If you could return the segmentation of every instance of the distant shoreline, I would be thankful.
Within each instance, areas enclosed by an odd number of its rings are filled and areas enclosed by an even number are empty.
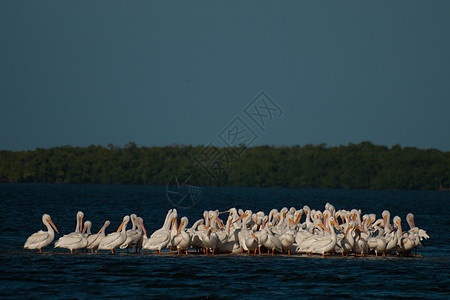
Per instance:
[[[389,147],[375,145],[369,142],[336,147],[327,147],[323,144],[287,147],[262,146],[245,148],[223,148],[208,146],[137,147],[135,143],[129,143],[123,147],[107,146],[73,147],[69,146],[27,151],[0,151],[0,182],[29,183],[120,184],[155,185],[164,186],[178,181],[180,185],[187,179],[186,184],[206,186],[281,187],[310,188],[427,190],[450,190],[450,152],[444,152],[434,149],[421,150],[416,148],[395,146]]]

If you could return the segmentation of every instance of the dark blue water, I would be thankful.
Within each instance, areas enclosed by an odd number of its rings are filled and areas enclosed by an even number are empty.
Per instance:
[[[192,254],[181,256],[167,253],[159,255],[148,252],[134,254],[123,251],[115,255],[107,253],[97,254],[69,254],[65,251],[48,246],[42,255],[22,248],[27,237],[40,229],[46,229],[41,222],[42,213],[50,214],[60,233],[69,233],[75,229],[75,215],[78,210],[85,212],[85,219],[92,221],[95,233],[107,218],[111,221],[108,232],[116,230],[125,214],[135,213],[144,218],[144,223],[149,233],[161,227],[167,210],[172,208],[166,197],[164,187],[136,186],[88,185],[0,184],[0,209],[2,218],[0,225],[2,247],[0,251],[0,298],[104,298],[108,297],[147,298],[193,298],[204,297],[219,298],[236,297],[251,298],[264,297],[283,298],[288,296],[299,298],[339,297],[360,298],[364,297],[387,298],[448,298],[450,294],[450,236],[448,232],[450,224],[450,192],[338,190],[261,188],[206,188],[197,207],[178,209],[179,216],[187,216],[191,224],[201,217],[204,209],[226,209],[232,207],[268,212],[273,208],[292,207],[300,208],[306,204],[313,208],[323,210],[325,203],[330,202],[338,209],[360,208],[363,213],[376,213],[378,217],[385,208],[394,216],[399,215],[407,228],[405,217],[408,212],[414,213],[416,225],[426,230],[431,237],[426,243],[426,247],[418,252],[422,257],[375,257],[355,258],[303,256],[263,256],[232,255],[204,256]]]

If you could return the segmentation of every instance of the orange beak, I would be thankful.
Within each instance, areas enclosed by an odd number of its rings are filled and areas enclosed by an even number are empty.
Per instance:
[[[346,238],[350,229],[351,229],[351,228],[350,224],[347,228],[347,229],[344,235],[344,238]]]
[[[331,231],[321,223],[319,223],[318,226],[322,228],[329,233],[331,233]]]
[[[255,236],[253,232],[250,232],[251,235],[255,241],[258,241],[256,236]]]
[[[176,236],[177,235],[181,232],[181,229],[184,223],[184,222],[183,220],[180,224],[180,225],[178,228]]]
[[[331,222],[341,231],[343,231],[343,228],[337,223],[339,222],[333,221]]]
[[[261,229],[263,229],[265,226],[267,222],[267,219],[264,219],[263,222]]]
[[[216,217],[216,221],[221,228],[224,229],[225,227],[225,226],[220,218]]]
[[[302,216],[302,213],[299,213],[294,223],[297,224],[298,224]]]
[[[364,230],[365,229],[360,226],[358,226],[358,228],[360,231],[361,232],[368,233]]]
[[[80,227],[79,230],[81,233],[83,229],[83,225],[82,221],[83,217],[81,216],[79,219],[80,226],[79,224]]]
[[[117,232],[120,232],[122,229],[125,222],[125,220],[123,220],[118,229]]]
[[[401,237],[403,232],[402,231],[402,227],[400,222],[397,222],[398,227],[399,227]]]
[[[233,222],[233,223],[237,222],[241,220],[245,217],[247,217],[247,213],[245,213],[242,215]]]
[[[142,221],[139,221],[139,223],[141,226],[145,236],[147,236],[147,234],[146,230]]]
[[[53,227],[55,231],[59,234],[59,233],[56,227],[52,221],[51,218],[48,218],[47,220],[52,227]]]

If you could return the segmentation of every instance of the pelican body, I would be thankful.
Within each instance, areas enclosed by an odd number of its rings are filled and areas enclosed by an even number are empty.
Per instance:
[[[42,215],[42,223],[46,226],[48,231],[43,231],[41,230],[31,235],[26,241],[24,245],[24,249],[38,249],[38,253],[42,253],[41,249],[49,245],[53,241],[54,237],[54,231],[59,233],[56,227],[52,221],[50,216],[47,214]]]

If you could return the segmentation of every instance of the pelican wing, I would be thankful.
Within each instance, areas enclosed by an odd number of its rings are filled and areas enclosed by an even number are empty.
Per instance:
[[[27,249],[36,249],[32,246],[36,247],[36,243],[37,244],[41,243],[50,238],[50,235],[47,231],[43,231],[41,230],[31,235],[27,240],[24,245],[24,248]]]
[[[121,246],[120,244],[120,249],[124,249],[128,247],[129,245],[133,245],[137,243],[141,237],[141,235],[139,231],[137,230],[128,230],[127,233],[127,237],[125,241]]]
[[[277,251],[281,252],[283,251],[282,246],[280,240],[276,237],[270,234],[268,234],[268,238],[270,242],[274,244],[275,248],[273,248]]]
[[[87,237],[88,245],[85,247],[89,249],[96,247],[100,244],[101,240],[101,235],[99,234],[92,234]]]
[[[55,243],[55,247],[66,248],[71,247],[78,244],[83,242],[84,237],[80,234],[76,235],[67,235],[62,237]]]
[[[100,250],[109,250],[123,243],[123,239],[122,242],[120,242],[121,238],[121,233],[119,232],[115,232],[111,233],[104,238],[102,240],[98,248]]]
[[[169,243],[170,239],[170,235],[168,234],[161,234],[159,235],[153,236],[146,240],[144,246],[143,244],[143,249],[152,250],[159,250],[164,247]]]

